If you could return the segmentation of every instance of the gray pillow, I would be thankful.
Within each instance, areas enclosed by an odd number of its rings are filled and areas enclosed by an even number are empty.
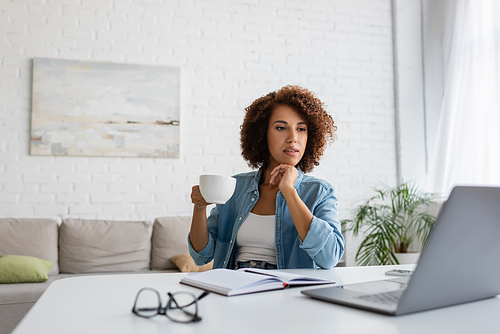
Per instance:
[[[48,275],[59,274],[58,255],[58,230],[59,226],[56,220],[46,219],[25,218],[21,219],[9,218],[0,218],[0,255],[14,255],[31,256],[50,261],[54,263]]]
[[[169,259],[175,256],[188,252],[187,238],[190,228],[191,220],[191,216],[174,216],[170,217],[162,217],[155,219],[153,230],[152,244],[151,265],[153,270],[177,269],[177,266]]]
[[[145,269],[149,269],[150,265],[152,225],[147,221],[119,221],[99,220],[65,219],[60,226],[59,247],[60,271],[66,273],[116,272],[122,272],[139,271]]]

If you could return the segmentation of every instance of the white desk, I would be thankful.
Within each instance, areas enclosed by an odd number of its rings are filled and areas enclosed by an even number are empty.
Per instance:
[[[414,333],[500,333],[500,297],[472,303],[397,317],[392,317],[346,307],[312,299],[299,293],[305,288],[297,288],[231,297],[226,297],[212,293],[199,302],[199,311],[203,321],[192,324],[177,324],[162,316],[146,319],[135,316],[131,311],[137,291],[143,287],[154,287],[166,298],[166,291],[188,290],[199,294],[200,290],[177,283],[185,273],[166,274],[119,275],[70,278],[56,281],[46,291],[17,327],[12,334],[49,333],[53,334],[62,333],[118,333],[122,334],[133,333],[297,333],[305,334],[328,333],[380,333],[384,334],[399,333],[405,334]],[[293,271],[301,274],[331,279],[340,284],[363,282],[391,278],[384,275],[384,271],[395,268],[412,269],[409,265],[380,267],[348,267],[329,270],[299,270]]]

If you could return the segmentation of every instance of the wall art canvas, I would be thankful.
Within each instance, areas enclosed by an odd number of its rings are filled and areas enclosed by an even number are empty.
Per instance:
[[[34,58],[33,70],[32,122],[31,135],[31,155],[72,156],[141,157],[166,158],[179,158],[180,94],[180,67],[172,67],[107,63],[39,58]]]

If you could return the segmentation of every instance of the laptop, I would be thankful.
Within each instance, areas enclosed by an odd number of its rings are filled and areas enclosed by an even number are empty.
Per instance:
[[[394,316],[444,307],[493,297],[500,294],[500,267],[497,262],[500,254],[500,187],[457,186],[453,190],[440,212],[435,225],[421,254],[418,265],[411,276],[394,279],[347,285],[306,290],[300,291],[305,295],[321,300]]]

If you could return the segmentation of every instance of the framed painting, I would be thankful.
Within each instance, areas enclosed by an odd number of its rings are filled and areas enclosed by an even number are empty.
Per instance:
[[[33,62],[33,78],[31,148],[31,155],[69,156],[142,157],[163,158],[179,158],[180,94],[180,67],[173,67],[107,63],[53,59],[35,58]]]

